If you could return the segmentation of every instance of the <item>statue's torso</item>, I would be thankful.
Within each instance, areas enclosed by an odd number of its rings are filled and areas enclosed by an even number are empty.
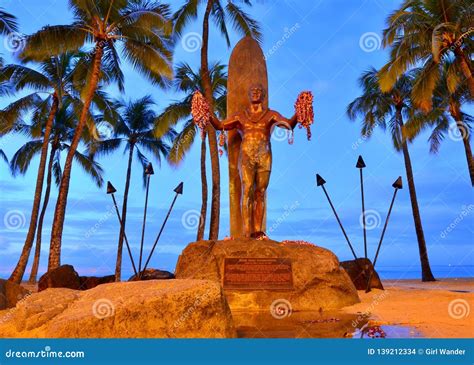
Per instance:
[[[242,143],[253,143],[255,142],[261,144],[270,143],[271,132],[272,126],[274,122],[273,113],[271,110],[267,110],[261,113],[253,113],[246,111],[239,114],[240,125],[239,132],[242,138]]]
[[[241,162],[248,163],[258,168],[265,170],[270,170],[271,166],[271,143],[270,143],[272,127],[274,123],[273,113],[270,109],[261,113],[256,113],[244,112],[239,115],[240,125],[239,132],[242,138],[241,149]]]

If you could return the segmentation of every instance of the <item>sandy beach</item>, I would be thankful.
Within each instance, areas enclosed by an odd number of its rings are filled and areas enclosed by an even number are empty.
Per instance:
[[[463,278],[461,279],[441,279],[435,282],[422,283],[418,280],[394,280],[384,281],[385,290],[374,290],[369,293],[359,291],[361,303],[342,309],[348,313],[354,314],[361,313],[370,313],[370,317],[374,323],[385,325],[396,325],[412,327],[424,337],[431,338],[471,338],[474,331],[474,315],[470,312],[474,304],[474,278]]]

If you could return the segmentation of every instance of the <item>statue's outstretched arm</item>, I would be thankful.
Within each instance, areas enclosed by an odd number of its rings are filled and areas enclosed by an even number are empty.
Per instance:
[[[240,124],[240,121],[237,114],[230,117],[222,121],[221,121],[213,114],[212,113],[210,120],[211,123],[216,130],[225,130],[225,131],[234,129],[239,128]]]
[[[296,114],[291,117],[290,119],[286,118],[279,113],[275,111],[274,114],[273,119],[277,126],[281,128],[288,129],[293,129],[296,127],[297,123],[297,119]]]

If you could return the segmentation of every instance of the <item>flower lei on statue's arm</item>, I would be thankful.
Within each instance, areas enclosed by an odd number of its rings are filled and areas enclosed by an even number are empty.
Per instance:
[[[191,108],[191,112],[194,122],[200,129],[201,134],[201,138],[204,138],[205,134],[205,130],[210,121],[211,116],[210,111],[209,105],[204,97],[201,92],[195,91],[192,98]]]
[[[226,135],[225,131],[221,130],[219,134],[219,143],[218,141],[219,149],[219,157],[221,157],[223,155],[225,146],[226,144]]]
[[[210,109],[207,101],[200,91],[195,91],[192,98],[191,108],[191,112],[194,122],[200,129],[201,138],[204,138],[205,134],[205,130],[210,121],[211,115]],[[224,152],[223,149],[226,143],[226,136],[225,131],[220,131],[219,136],[219,156],[222,156]]]
[[[307,137],[309,141],[311,138],[311,132],[310,127],[312,123],[313,125],[314,120],[313,101],[313,94],[309,91],[304,91],[299,94],[297,99],[295,103],[295,112],[298,123],[300,128],[306,128],[307,132]]]

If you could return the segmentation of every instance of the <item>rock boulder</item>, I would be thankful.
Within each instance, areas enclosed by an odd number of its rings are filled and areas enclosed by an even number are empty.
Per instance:
[[[368,276],[371,270],[374,270],[371,280],[371,288],[376,289],[384,289],[381,281],[377,273],[374,269],[372,263],[369,259],[359,258],[356,263],[355,259],[341,262],[341,266],[343,267],[350,277],[353,283],[357,290],[365,290],[367,285]]]
[[[96,287],[96,286],[108,283],[111,283],[115,282],[115,275],[110,275],[102,277],[88,276],[81,276],[79,277],[80,283],[80,290],[88,290]]]
[[[66,288],[70,289],[79,290],[81,286],[81,284],[79,276],[72,265],[62,265],[62,266],[47,272],[39,279],[38,286],[38,291],[42,291],[48,288]]]
[[[2,310],[14,307],[20,301],[30,294],[30,291],[27,290],[20,285],[14,283],[7,280],[0,279],[0,310]]]
[[[30,296],[18,304],[15,308],[0,314],[0,337],[13,338],[23,337],[42,338],[220,338],[235,337],[236,333],[230,310],[220,286],[216,282],[199,280],[174,280],[154,281],[146,281],[105,284],[86,291],[66,289],[48,289]]]
[[[142,270],[142,275],[140,280],[161,280],[174,279],[175,277],[173,273],[167,271],[156,269],[147,269],[143,271]],[[128,281],[133,281],[137,280],[135,275],[131,276]]]
[[[224,273],[224,262],[226,258],[277,258],[290,259],[292,266],[293,290],[273,290],[263,289],[255,290],[251,288],[248,290],[224,289],[227,299],[232,310],[268,310],[275,303],[285,303],[293,311],[335,309],[354,304],[359,302],[358,294],[348,275],[340,266],[337,257],[329,250],[310,244],[293,241],[280,242],[269,240],[236,239],[220,241],[200,241],[189,244],[179,257],[175,274],[177,279],[192,279],[211,280],[223,285]]]

